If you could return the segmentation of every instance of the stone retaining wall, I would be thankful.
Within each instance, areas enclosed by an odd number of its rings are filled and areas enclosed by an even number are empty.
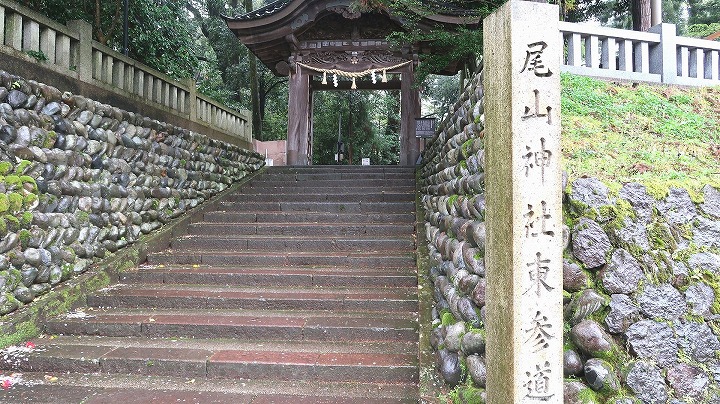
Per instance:
[[[720,227],[720,190],[707,186],[693,199],[685,189],[672,189],[668,192],[648,191],[642,184],[626,183],[616,195],[595,178],[580,178],[566,186],[564,197],[565,247],[564,277],[565,311],[565,403],[716,403],[720,402]],[[485,242],[484,209],[483,90],[478,75],[456,105],[450,118],[441,125],[440,134],[428,145],[421,170],[421,190],[426,222],[425,228],[432,267],[429,274],[434,284],[433,330],[429,339],[436,350],[438,369],[446,384],[458,387],[452,394],[470,402],[483,402],[485,386],[485,326],[484,322],[485,284],[484,248]]]
[[[257,153],[180,128],[69,93],[63,93],[55,88],[0,71],[0,316],[12,312],[50,290],[54,286],[86,270],[93,261],[116,251],[201,203],[262,166],[265,159]]]

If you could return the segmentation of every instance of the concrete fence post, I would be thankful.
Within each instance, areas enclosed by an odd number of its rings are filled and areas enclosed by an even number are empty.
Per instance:
[[[36,52],[40,50],[40,27],[38,21],[28,20],[23,23],[23,44],[22,51],[32,51]]]
[[[486,242],[487,306],[486,325],[487,403],[494,404],[551,402],[560,403],[563,399],[563,373],[562,184],[560,164],[560,62],[563,50],[558,33],[558,6],[527,1],[511,0],[484,20],[484,81],[486,109],[485,137],[486,163]]]
[[[654,46],[650,51],[650,73],[660,74],[662,82],[668,84],[672,84],[676,82],[676,78],[678,74],[678,64],[676,46],[676,26],[673,24],[661,23],[650,28],[649,32],[653,33],[660,34],[660,43]]]
[[[69,28],[78,34],[79,39],[79,43],[75,50],[75,55],[73,55],[73,62],[80,80],[86,82],[91,83],[93,78],[93,67],[92,42],[93,38],[92,31],[92,25],[82,20],[72,20],[67,23],[68,28]]]
[[[183,80],[183,84],[188,87],[188,94],[186,108],[190,118],[194,122],[198,122],[198,113],[197,90],[197,83],[193,80],[188,78]]]
[[[4,37],[4,43],[9,46],[18,50],[21,50],[22,46],[23,32],[23,18],[21,14],[10,11],[6,13]]]

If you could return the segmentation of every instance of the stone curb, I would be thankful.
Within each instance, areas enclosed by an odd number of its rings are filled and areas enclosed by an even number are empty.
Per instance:
[[[419,327],[418,331],[419,337],[418,345],[419,373],[419,402],[425,404],[440,403],[439,398],[442,393],[440,388],[444,383],[439,379],[435,364],[435,353],[430,343],[430,336],[433,326],[432,310],[434,299],[432,294],[434,287],[432,280],[428,276],[430,268],[430,259],[428,249],[428,241],[424,230],[425,216],[425,209],[421,200],[420,183],[420,174],[416,171],[416,252],[418,284],[418,315]]]
[[[148,255],[168,248],[173,239],[186,234],[189,224],[202,220],[205,213],[217,208],[223,201],[256,176],[264,172],[267,167],[263,167],[239,181],[202,204],[180,216],[149,235],[142,237],[132,245],[125,248],[92,265],[87,272],[69,280],[26,306],[5,316],[0,324],[0,349],[35,337],[43,332],[43,324],[46,319],[69,311],[86,304],[88,295],[117,282],[121,273],[136,267],[147,259]]]

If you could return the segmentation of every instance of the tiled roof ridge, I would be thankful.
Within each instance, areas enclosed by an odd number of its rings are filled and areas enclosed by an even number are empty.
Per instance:
[[[287,6],[293,0],[277,0],[273,2],[253,11],[236,17],[236,19],[248,21],[258,19],[272,15],[278,12]],[[435,3],[438,12],[443,15],[458,16],[476,16],[476,11],[464,9],[455,5],[451,2],[435,1],[431,1],[428,3]]]
[[[286,7],[292,0],[277,0],[258,9],[242,15],[236,17],[236,19],[241,20],[253,20],[258,19],[275,14],[276,13]]]

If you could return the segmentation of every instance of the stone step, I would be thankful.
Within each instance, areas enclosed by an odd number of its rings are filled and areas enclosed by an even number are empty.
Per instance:
[[[291,312],[287,311],[269,312],[230,310],[193,311],[169,309],[140,313],[119,309],[104,309],[100,310],[77,312],[49,320],[44,333],[70,335],[92,335],[112,337],[181,338],[215,338],[220,335],[224,338],[234,338],[253,341],[341,341],[349,342],[376,341],[401,341],[409,342],[417,340],[417,322],[413,319],[359,316],[352,313],[338,312],[331,313],[312,311]],[[401,313],[405,316],[412,318],[412,313]]]
[[[414,212],[400,213],[338,213],[316,212],[271,212],[255,211],[239,212],[222,209],[221,210],[207,213],[203,217],[204,222],[223,223],[309,223],[326,225],[331,224],[394,224],[398,223],[414,225],[416,217]]]
[[[183,265],[209,265],[214,266],[223,265],[288,267],[297,266],[335,266],[343,268],[406,268],[415,266],[415,255],[406,251],[398,252],[387,252],[382,254],[335,252],[290,252],[286,253],[278,252],[274,253],[270,252],[263,253],[255,252],[229,252],[223,250],[190,251],[182,250],[167,250],[160,253],[155,253],[148,255],[147,262],[151,265],[166,265],[170,264]]]
[[[181,266],[177,267],[173,266],[164,267],[143,267],[133,271],[120,274],[120,281],[124,283],[149,283],[218,285],[269,286],[330,287],[352,286],[373,287],[415,287],[417,283],[417,276],[413,269],[407,268],[376,270],[371,269],[359,271],[354,269],[332,267],[318,268],[275,268],[261,267],[257,268],[233,267],[217,267],[201,266],[193,267]]]
[[[331,236],[342,237],[353,236],[376,237],[397,237],[404,236],[411,237],[414,232],[414,225],[410,221],[405,224],[384,224],[340,223],[333,225],[314,223],[237,223],[229,220],[223,223],[211,222],[201,222],[193,224],[188,227],[188,235],[222,236],[231,234],[239,236],[252,235],[301,236]]]
[[[414,186],[415,184],[414,180],[404,179],[388,179],[378,180],[358,178],[356,179],[345,179],[311,180],[297,181],[293,179],[272,178],[264,179],[263,176],[258,176],[250,181],[248,184],[255,187],[259,186],[266,187],[294,187],[317,188],[334,188],[341,187],[345,188],[360,187],[394,187],[399,186],[403,187]]]
[[[277,180],[296,181],[300,182],[307,181],[315,181],[354,180],[358,179],[382,181],[387,180],[403,180],[411,182],[415,182],[415,174],[411,172],[377,172],[367,171],[363,172],[347,171],[340,171],[336,172],[322,172],[306,173],[302,172],[292,173],[284,173],[266,172],[257,179],[264,180]]]
[[[277,288],[260,288],[212,285],[177,285],[141,284],[139,285],[122,285],[101,291],[97,294],[88,296],[87,305],[95,307],[168,308],[248,309],[284,310],[289,309],[316,310],[341,310],[379,312],[412,312],[417,310],[416,288],[349,288],[345,289],[333,288],[303,288],[299,287]]]
[[[269,236],[261,236],[245,237],[232,235],[218,236],[209,236],[190,235],[175,239],[171,243],[172,249],[185,250],[220,250],[243,251],[270,251],[301,252],[316,251],[339,252],[364,252],[368,251],[377,252],[405,250],[411,250],[415,247],[413,240],[409,238],[402,239],[398,238],[352,238],[297,236],[291,237]]]
[[[414,212],[415,206],[415,202],[366,202],[362,201],[342,202],[290,202],[286,201],[282,202],[233,202],[229,201],[221,203],[220,210],[228,210],[240,212],[245,211],[286,212],[311,212],[334,213],[405,213]]]
[[[23,374],[28,380],[27,389],[21,382],[0,397],[0,402],[106,402],[287,403],[418,403],[418,317],[417,276],[414,253],[415,207],[415,167],[324,167],[270,167],[217,206],[218,211],[205,213],[201,222],[190,225],[186,236],[171,241],[172,248],[149,255],[147,264],[120,274],[121,283],[89,295],[86,307],[65,316],[45,320],[43,333],[52,336],[34,340],[36,347],[0,353],[0,368]]]
[[[285,194],[311,194],[316,193],[318,191],[299,184],[288,187],[268,187],[261,185],[255,185],[248,183],[238,189],[232,197],[241,197],[241,195],[248,195],[257,194],[262,195]],[[416,190],[415,184],[410,184],[406,186],[377,186],[361,187],[355,186],[351,188],[333,188],[333,194],[359,194],[366,195],[378,193],[407,193],[414,194]]]
[[[352,350],[356,345],[351,345],[349,350],[338,352],[303,351],[285,349],[276,350],[220,349],[212,349],[197,341],[191,347],[135,346],[100,344],[100,338],[95,338],[90,341],[64,342],[41,339],[33,341],[35,348],[20,355],[4,354],[0,360],[0,367],[20,372],[51,372],[57,374],[68,372],[76,372],[168,376],[202,379],[245,379],[322,381],[345,382],[357,381],[385,383],[412,383],[418,380],[417,356],[405,354],[362,352]]]
[[[265,173],[268,174],[289,173],[296,174],[321,173],[343,173],[347,172],[354,173],[375,173],[379,172],[388,173],[405,173],[403,174],[415,173],[415,166],[358,166],[334,165],[332,166],[273,166],[265,168]]]
[[[102,404],[121,402],[127,404],[166,403],[204,403],[253,404],[287,403],[302,404],[355,404],[361,402],[365,404],[409,404],[418,402],[417,386],[411,383],[384,384],[353,382],[255,380],[243,379],[236,380],[206,379],[163,376],[149,376],[93,373],[64,373],[56,380],[48,381],[48,374],[41,372],[25,372],[9,390],[2,392],[3,401],[9,403],[69,403]]]
[[[248,194],[236,194],[226,199],[227,202],[239,202],[243,203],[258,202],[266,203],[269,202],[282,202],[286,201],[299,202],[342,202],[349,203],[362,201],[363,202],[412,202],[416,199],[414,193],[404,193],[390,192],[361,194],[357,193],[306,193],[300,194],[289,191],[285,193],[268,193],[262,194],[258,193]]]

